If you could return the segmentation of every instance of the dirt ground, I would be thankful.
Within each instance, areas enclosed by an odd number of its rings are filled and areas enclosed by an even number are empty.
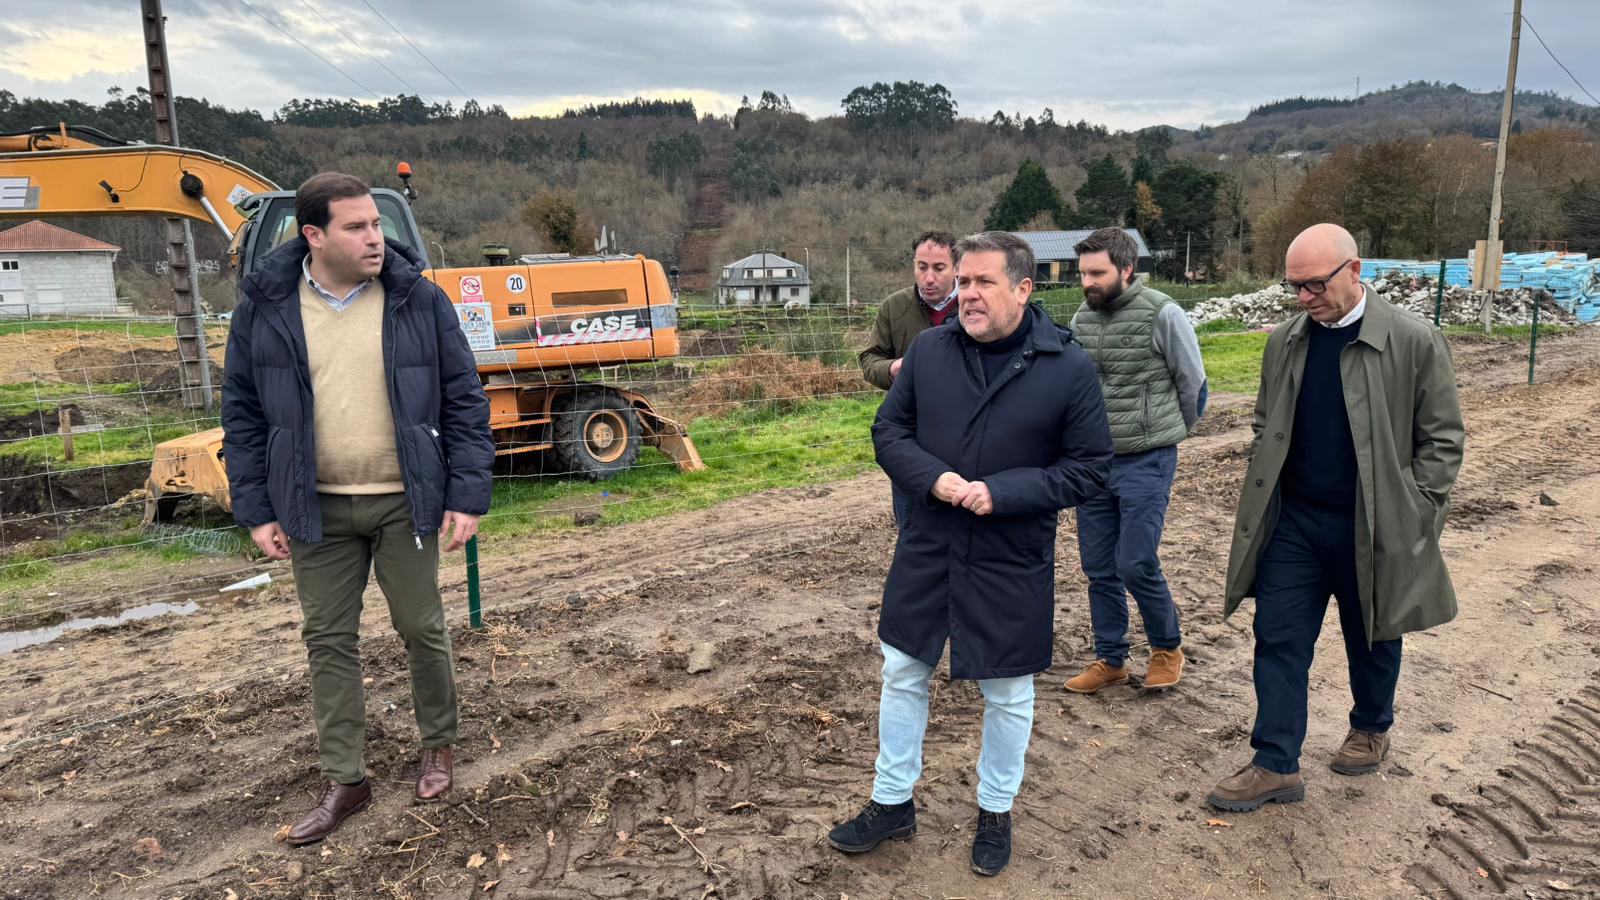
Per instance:
[[[1066,694],[1061,680],[1091,658],[1084,586],[1067,515],[1059,544],[1055,668],[1039,678],[1035,732],[1016,812],[1015,861],[997,880],[968,872],[982,698],[973,684],[937,678],[916,839],[847,858],[825,846],[826,828],[855,811],[871,788],[879,659],[873,628],[894,537],[883,476],[752,496],[692,514],[499,546],[485,563],[486,628],[468,630],[460,559],[445,570],[455,633],[463,716],[455,794],[442,806],[409,803],[416,750],[402,646],[386,629],[380,596],[368,595],[368,763],[380,795],[325,845],[293,851],[274,838],[315,800],[317,764],[296,604],[279,565],[274,588],[243,596],[214,593],[235,571],[179,566],[147,581],[55,588],[86,603],[200,599],[199,613],[81,634],[0,658],[0,896],[105,897],[934,898],[1600,896],[1600,558],[1600,466],[1594,451],[1600,401],[1600,330],[1542,343],[1538,385],[1526,387],[1523,347],[1462,344],[1455,350],[1470,438],[1445,546],[1464,612],[1455,623],[1407,638],[1392,754],[1378,775],[1346,779],[1327,770],[1350,703],[1336,616],[1329,615],[1313,674],[1306,802],[1220,817],[1201,803],[1207,789],[1246,762],[1253,707],[1249,606],[1230,622],[1220,618],[1223,565],[1248,435],[1243,398],[1222,398],[1224,428],[1184,444],[1163,562],[1183,612],[1190,666],[1180,689],[1153,696],[1122,686],[1089,698]]]

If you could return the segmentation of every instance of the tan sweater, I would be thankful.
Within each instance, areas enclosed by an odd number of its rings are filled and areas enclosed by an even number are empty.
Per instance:
[[[343,312],[336,312],[301,279],[299,294],[314,400],[317,490],[324,493],[348,495],[398,494],[404,490],[383,357],[382,324],[385,295],[381,282],[375,279]]]

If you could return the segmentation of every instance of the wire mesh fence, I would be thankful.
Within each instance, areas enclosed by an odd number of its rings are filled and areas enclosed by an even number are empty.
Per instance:
[[[684,427],[705,468],[681,472],[678,458],[649,443],[637,410],[612,420],[633,446],[619,472],[597,481],[593,469],[574,464],[576,444],[596,445],[584,427],[562,428],[561,419],[605,407],[592,404],[519,411],[533,426],[496,430],[499,449],[508,451],[497,460],[493,506],[481,525],[484,563],[515,558],[534,534],[630,523],[775,488],[797,487],[852,478],[874,468],[869,429],[882,392],[863,381],[858,361],[884,294],[910,284],[909,247],[810,248],[811,278],[847,280],[838,267],[848,260],[850,291],[835,293],[838,302],[722,304],[712,292],[678,296],[674,336],[615,343],[600,365],[590,345],[549,345],[537,370],[479,360],[490,393],[566,386],[574,398],[619,394],[643,399],[654,415]],[[0,636],[149,604],[213,596],[220,587],[269,571],[281,577],[288,567],[264,562],[216,494],[175,497],[151,492],[153,465],[163,443],[217,429],[229,318],[208,315],[206,343],[215,386],[209,411],[185,405],[175,316],[50,316],[0,321]],[[1082,298],[1076,289],[1051,288],[1037,297],[1053,317],[1066,322]],[[0,670],[0,682],[33,683],[45,668],[72,664],[50,656],[50,662]],[[264,677],[300,663],[273,658],[234,678]],[[227,685],[193,682],[167,697],[170,702]],[[870,302],[844,302],[846,296],[871,297]]]

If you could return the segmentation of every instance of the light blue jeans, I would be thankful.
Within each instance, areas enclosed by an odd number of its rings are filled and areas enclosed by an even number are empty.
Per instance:
[[[929,682],[934,670],[922,662],[886,644],[880,644],[884,658],[879,720],[879,749],[872,799],[880,804],[895,805],[909,801],[922,770],[922,747],[929,714]],[[1034,701],[1033,675],[978,681],[986,701],[978,773],[977,799],[982,810],[998,813],[1009,812],[1023,779],[1025,755],[1031,735]]]

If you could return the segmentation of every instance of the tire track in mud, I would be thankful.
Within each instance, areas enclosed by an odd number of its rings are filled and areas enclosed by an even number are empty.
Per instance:
[[[1459,899],[1486,894],[1544,896],[1546,890],[1580,896],[1600,895],[1600,786],[1600,688],[1592,685],[1561,702],[1561,707],[1491,780],[1475,784],[1470,798],[1460,800],[1438,793],[1433,802],[1452,811],[1451,819],[1430,829],[1426,854],[1406,869],[1405,878],[1422,892]]]

